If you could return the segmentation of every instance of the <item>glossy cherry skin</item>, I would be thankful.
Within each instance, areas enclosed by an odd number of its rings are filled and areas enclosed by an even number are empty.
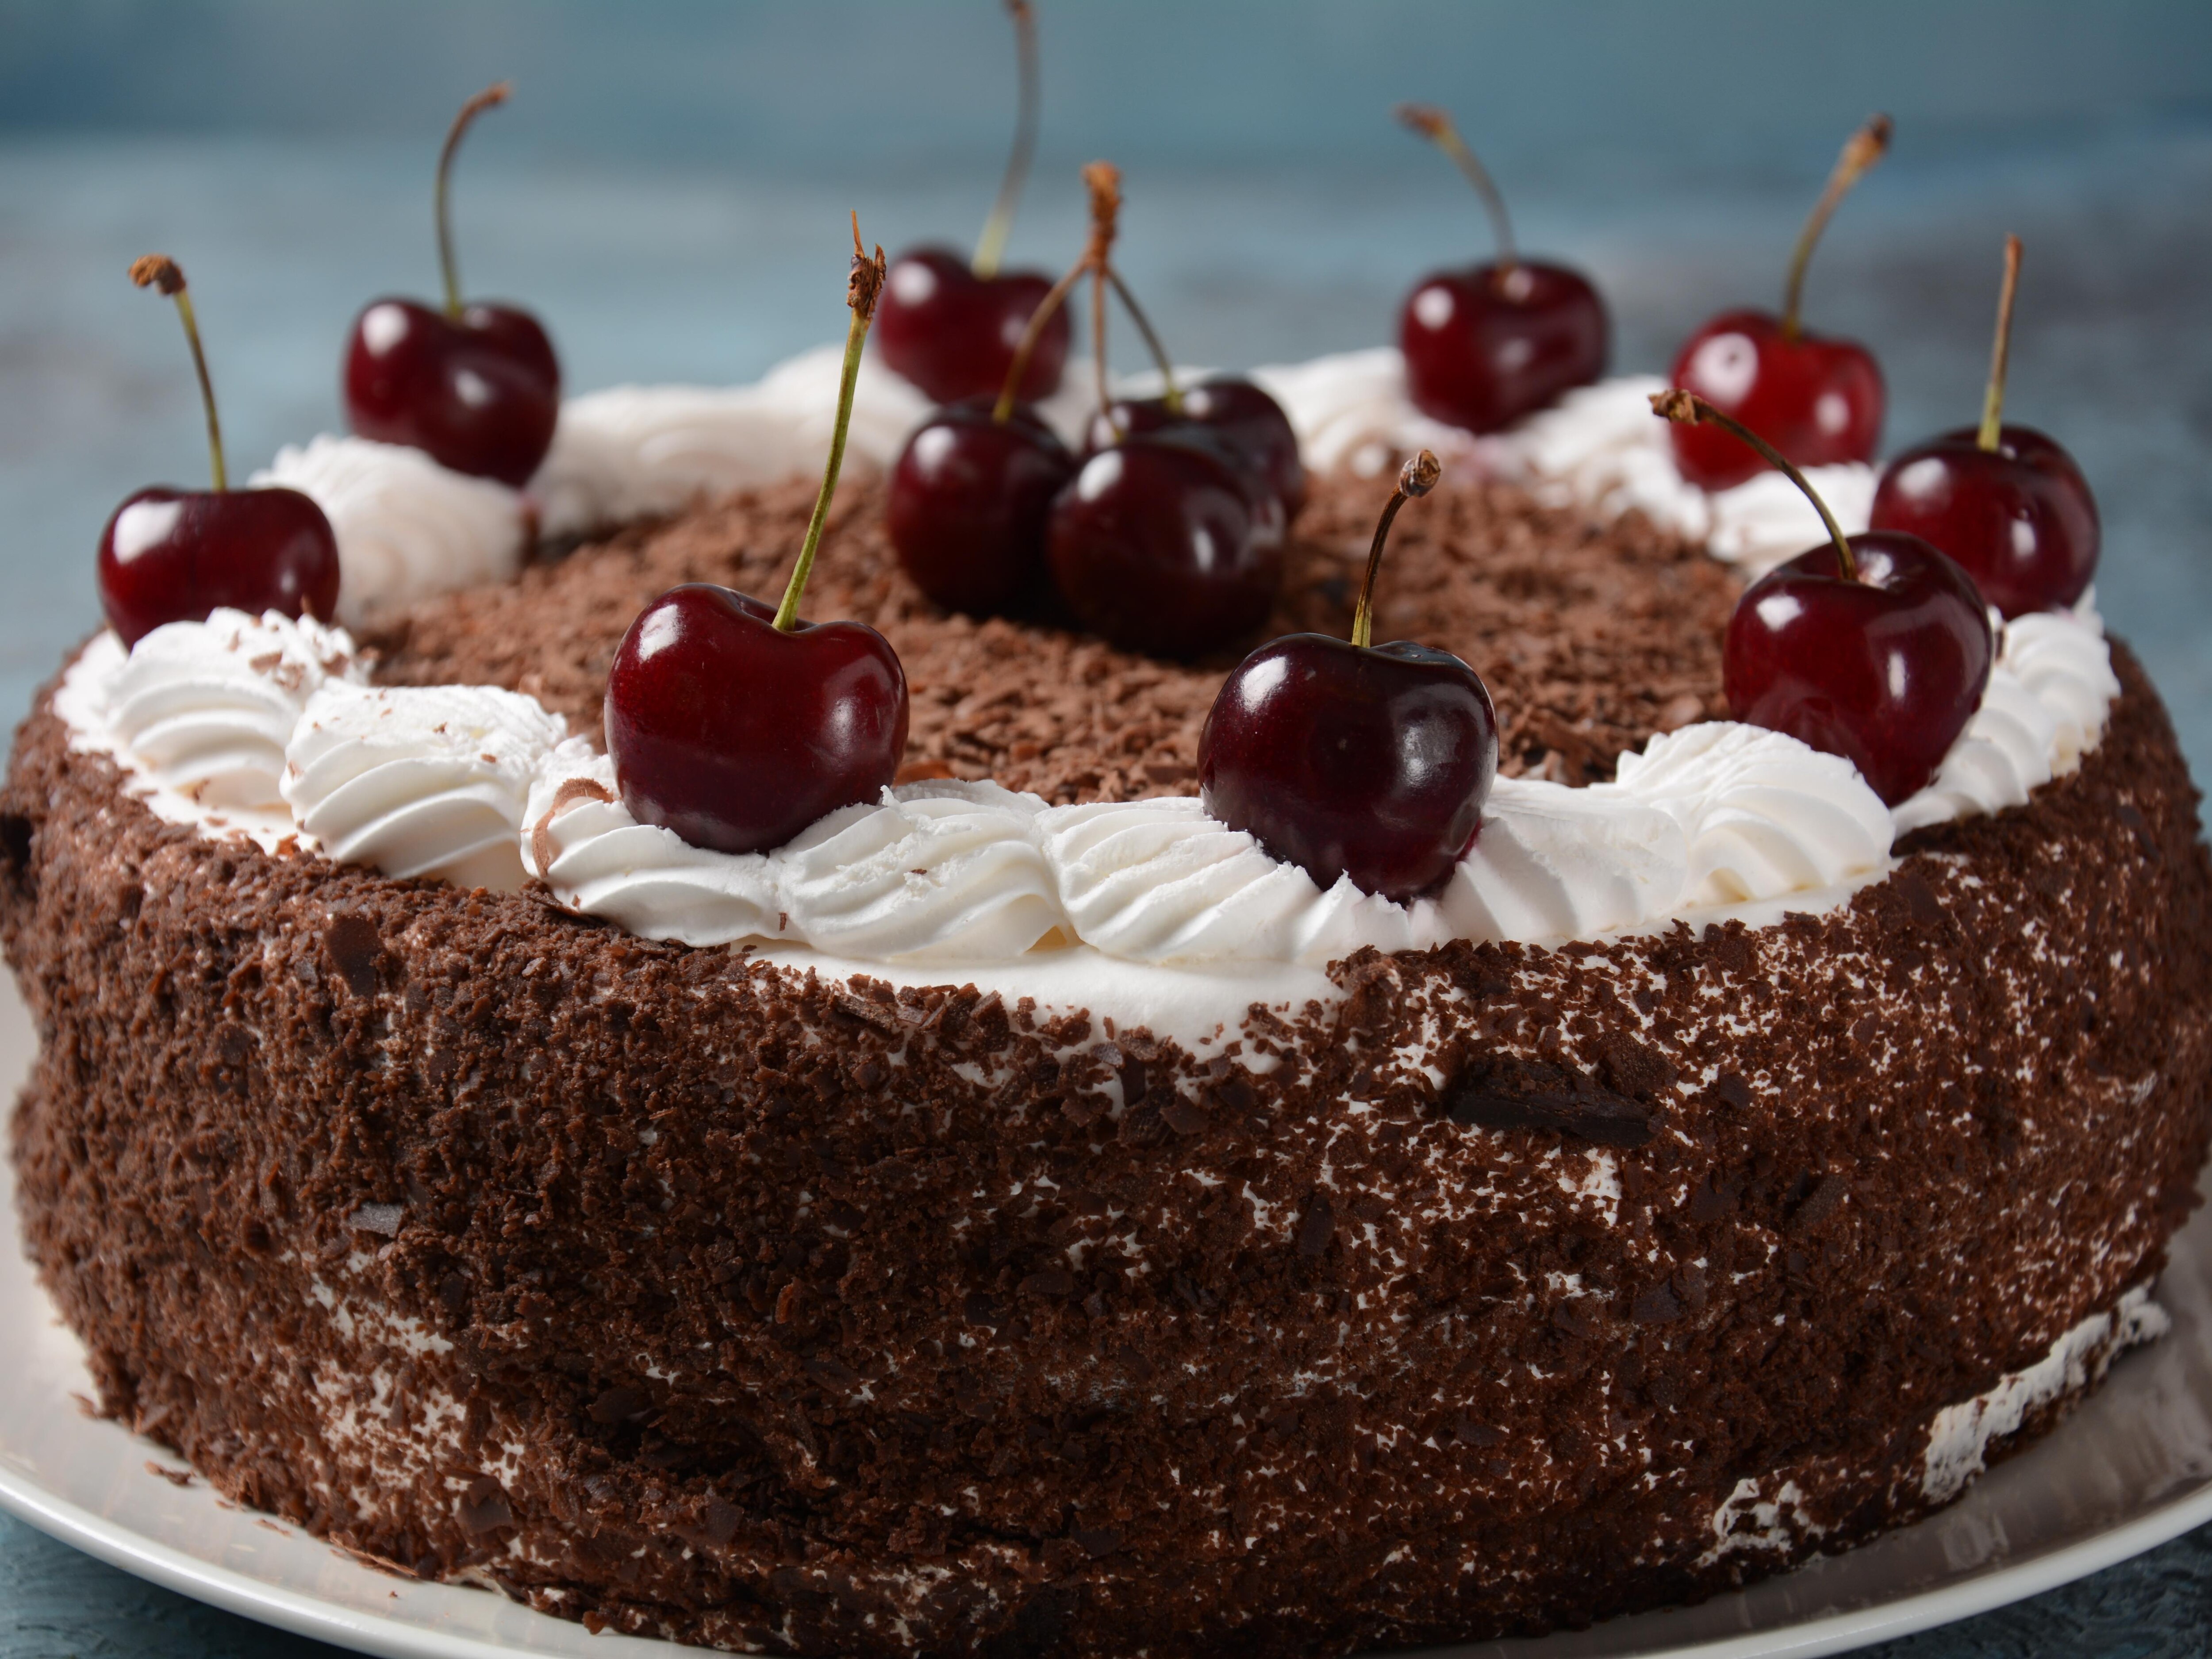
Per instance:
[[[623,638],[610,671],[605,701],[605,733],[623,804],[639,821],[667,828],[694,846],[738,854],[775,848],[839,806],[874,801],[895,777],[908,732],[908,696],[901,662],[882,635],[858,623],[801,623],[787,633],[773,627],[774,608],[727,588],[689,583],[668,591],[641,611]]]
[[[1979,705],[1993,660],[1994,641],[1983,597],[1961,567],[1923,539],[1895,532],[1869,532],[1848,538],[1862,580],[1844,580],[1834,547],[1825,543],[1776,568],[1746,590],[1734,611],[1724,642],[1723,685],[1735,719],[1797,737],[1811,747],[1850,759],[1886,804],[1895,805],[1926,785]]]
[[[533,474],[550,445],[559,413],[561,379],[557,361],[545,331],[528,312],[503,305],[467,305],[458,319],[412,300],[386,298],[373,302],[358,316],[349,338],[343,380],[344,401],[352,431],[366,438],[419,448],[451,471],[490,477],[520,489]]]
[[[102,532],[97,556],[97,586],[108,623],[127,647],[162,623],[204,620],[216,607],[232,607],[256,616],[272,609],[295,618],[308,613],[326,623],[335,615],[341,568],[334,532],[320,507],[302,492],[283,488],[193,492],[159,485],[139,491],[120,505]]]
[[[2055,441],[2033,428],[2002,427],[1996,450],[1980,449],[1977,428],[1949,432],[1902,453],[1890,462],[1878,484],[1871,514],[1871,527],[1913,533],[1939,547],[1967,570],[1985,599],[2008,617],[2075,604],[2094,580],[2100,549],[2100,518],[2089,487],[2070,455]]]
[[[1306,478],[1296,433],[1279,403],[1255,383],[1240,377],[1219,377],[1180,389],[1181,411],[1171,410],[1163,398],[1117,399],[1106,413],[1093,416],[1088,428],[1086,453],[1094,453],[1126,436],[1156,433],[1182,424],[1210,428],[1256,472],[1281,502],[1286,520],[1295,518],[1306,496]]]
[[[1550,404],[1568,389],[1594,382],[1603,374],[1607,362],[1609,325],[1603,301],[1589,281],[1572,269],[1541,262],[1521,261],[1504,270],[1493,264],[1434,273],[1422,280],[1405,300],[1400,320],[1400,338],[1412,401],[1425,415],[1479,434],[1496,431]]]
[[[1333,636],[1303,633],[1273,640],[1247,656],[1220,689],[1201,734],[1198,761],[1202,799],[1212,816],[1254,835],[1278,858],[1303,866],[1325,890],[1345,875],[1363,890],[1403,901],[1439,887],[1474,841],[1497,769],[1498,743],[1495,708],[1480,676],[1449,653],[1406,641],[1364,650]]]
[[[1031,314],[1053,287],[1052,278],[1033,271],[1009,271],[988,278],[976,276],[966,259],[947,249],[925,247],[907,252],[890,265],[873,326],[876,348],[882,361],[939,404],[1000,394]],[[1046,323],[1017,394],[1026,402],[1049,397],[1059,386],[1072,333],[1064,306]]]
[[[1030,411],[1018,406],[1003,424],[993,420],[993,399],[972,398],[939,410],[912,434],[891,471],[887,514],[887,529],[901,564],[925,593],[941,605],[981,617],[1005,611],[1038,583],[1044,569],[1047,522],[1054,499],[1076,472],[1076,461],[1054,432]]]
[[[1048,561],[1056,586],[1077,621],[1122,648],[1170,657],[1191,657],[1232,643],[1261,625],[1273,606],[1282,576],[1284,526],[1280,503],[1249,469],[1210,434],[1174,431],[1138,437],[1091,456],[1055,499],[1048,525]]]
[[[1784,338],[1779,317],[1757,310],[1737,310],[1714,317],[1689,337],[1678,354],[1671,371],[1673,385],[1692,391],[1759,434],[1799,467],[1869,461],[1876,451],[1884,416],[1886,393],[1881,373],[1871,353],[1855,342],[1801,331],[1795,340]],[[1722,490],[1745,482],[1768,466],[1756,453],[1717,425],[1675,425],[1669,428],[1677,468],[1686,480],[1708,490]]]

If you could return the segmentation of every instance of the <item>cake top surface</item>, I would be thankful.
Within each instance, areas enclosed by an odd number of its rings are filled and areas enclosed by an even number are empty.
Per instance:
[[[1724,714],[1719,648],[1741,579],[1695,546],[1632,514],[1600,527],[1574,510],[1546,508],[1508,484],[1449,485],[1399,520],[1380,586],[1376,638],[1409,638],[1449,648],[1480,671],[1493,691],[1501,724],[1501,771],[1577,785],[1610,778],[1618,756],[1660,732]],[[904,778],[986,778],[1059,804],[1194,793],[1199,732],[1233,654],[1186,665],[1121,651],[1062,627],[945,614],[904,578],[884,535],[881,480],[854,475],[842,489],[809,588],[807,614],[867,622],[885,634],[903,661],[914,702]],[[709,580],[772,599],[781,590],[815,492],[796,479],[673,518],[634,526],[503,582],[421,602],[364,635],[388,684],[489,684],[532,693],[598,743],[605,672],[632,617],[658,594],[680,581]],[[1388,485],[1338,475],[1320,479],[1292,534],[1282,595],[1266,631],[1347,633],[1376,508]]]

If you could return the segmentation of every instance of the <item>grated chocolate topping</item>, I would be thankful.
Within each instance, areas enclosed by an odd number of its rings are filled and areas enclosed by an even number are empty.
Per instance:
[[[1454,651],[1485,677],[1501,718],[1501,770],[1577,784],[1609,778],[1616,756],[1659,732],[1723,714],[1718,648],[1738,586],[1723,567],[1635,515],[1600,528],[1504,485],[1447,483],[1398,519],[1380,580],[1376,639],[1410,638]],[[902,656],[913,702],[905,777],[988,777],[1058,803],[1194,793],[1198,736],[1222,679],[1242,650],[1190,665],[1145,658],[1043,622],[981,621],[939,611],[904,577],[883,532],[882,480],[856,477],[840,491],[810,582],[806,611],[816,619],[850,617],[878,628]],[[605,678],[622,635],[641,607],[678,582],[710,580],[771,599],[780,592],[812,502],[811,488],[794,481],[666,522],[629,528],[504,584],[422,604],[365,635],[387,684],[493,684],[535,696],[599,743]],[[1310,629],[1347,635],[1369,542],[1389,481],[1320,479],[1293,534],[1283,596],[1265,635]]]

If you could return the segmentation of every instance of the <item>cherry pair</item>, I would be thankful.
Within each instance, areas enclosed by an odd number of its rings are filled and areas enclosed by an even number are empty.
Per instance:
[[[410,300],[380,299],[362,311],[350,333],[343,391],[351,427],[364,436],[420,447],[445,467],[520,486],[532,476],[550,446],[559,410],[560,371],[549,339],[534,317],[514,307],[462,303],[449,224],[449,175],[460,141],[477,115],[505,101],[510,88],[501,82],[468,100],[450,128],[435,173],[435,219],[447,297],[443,313]],[[335,607],[339,573],[335,539],[325,517],[305,495],[289,489],[229,490],[212,392],[183,274],[166,256],[149,256],[132,267],[133,280],[175,298],[190,341],[207,410],[215,489],[191,493],[161,486],[137,493],[118,510],[101,537],[97,574],[105,611],[127,644],[166,621],[200,619],[218,605],[330,617]]]
[[[941,605],[981,615],[1016,609],[1048,578],[1077,621],[1123,647],[1171,656],[1198,655],[1249,633],[1266,618],[1279,586],[1284,528],[1304,500],[1304,477],[1294,432],[1275,400],[1248,380],[1222,378],[1179,388],[1165,352],[1109,260],[1120,203],[1118,172],[1103,161],[1084,170],[1091,200],[1091,237],[1084,254],[1034,313],[995,404],[970,398],[940,410],[911,436],[893,470],[887,523],[895,550],[915,583]],[[1092,280],[1094,350],[1102,400],[1079,461],[1047,424],[1017,400],[1027,362],[1080,278]],[[1112,286],[1151,346],[1165,386],[1158,398],[1108,400],[1104,394],[1104,295]]]
[[[1655,407],[1677,422],[1710,427],[1742,441],[1793,478],[1820,512],[1831,541],[1785,563],[1747,588],[1733,615],[1724,648],[1724,687],[1735,715],[1850,758],[1884,800],[1893,805],[1927,785],[1980,703],[1994,652],[1988,605],[2007,617],[2075,604],[2093,578],[2100,550],[2097,511],[2085,480],[2065,450],[2037,431],[2002,422],[2011,321],[2021,256],[2020,240],[2008,236],[1992,365],[1980,427],[1946,434],[1896,458],[1879,482],[1869,532],[1846,538],[1787,457],[1694,394],[1678,389],[1655,399]]]

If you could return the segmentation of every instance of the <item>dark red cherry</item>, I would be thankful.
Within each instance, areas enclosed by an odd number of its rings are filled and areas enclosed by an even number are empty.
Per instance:
[[[837,484],[864,344],[884,277],[882,249],[865,254],[855,214],[847,298],[851,311],[836,416],[822,484],[780,606],[774,608],[722,586],[690,583],[666,592],[634,619],[610,668],[604,703],[605,735],[624,804],[640,822],[664,826],[695,846],[739,854],[775,848],[830,811],[875,799],[894,779],[907,739],[909,702],[902,665],[890,644],[871,627],[848,621],[811,625],[797,617]]]
[[[365,438],[417,447],[452,471],[494,478],[519,488],[532,476],[551,443],[560,407],[560,371],[550,342],[537,320],[524,310],[501,305],[469,304],[454,318],[413,300],[386,298],[372,302],[357,318],[349,340],[343,397],[352,430]]]
[[[123,501],[102,532],[96,561],[96,583],[109,623],[127,647],[163,623],[204,620],[215,608],[233,607],[257,616],[272,608],[295,618],[308,612],[326,622],[334,616],[342,574],[334,533],[321,508],[307,495],[285,488],[230,490],[216,399],[184,272],[167,255],[149,254],[132,263],[129,275],[137,286],[154,289],[176,304],[195,365],[208,431],[212,490],[194,492],[165,486],[144,489]]]
[[[1054,431],[1028,409],[1016,408],[1002,423],[993,419],[993,399],[974,398],[939,410],[909,437],[891,472],[887,528],[899,562],[925,593],[943,606],[982,617],[1008,609],[1036,583],[1044,569],[1047,522],[1054,498],[1076,471],[1076,461]]]
[[[1723,313],[1696,331],[1679,350],[1670,372],[1674,387],[1691,392],[1759,436],[1786,459],[1800,467],[1870,460],[1878,444],[1886,401],[1881,374],[1871,354],[1853,341],[1818,337],[1802,328],[1802,297],[1809,260],[1826,223],[1844,196],[1885,154],[1893,131],[1889,117],[1876,113],[1846,140],[1824,190],[1800,233],[1789,266],[1780,316],[1747,308]],[[1678,423],[1670,434],[1677,468],[1686,480],[1709,491],[1743,483],[1763,469],[1763,459],[1717,425]]]
[[[509,305],[465,304],[449,219],[450,175],[459,143],[477,116],[507,101],[511,88],[500,82],[466,100],[449,129],[435,173],[434,216],[444,294],[442,310],[403,298],[377,300],[359,313],[348,340],[342,393],[351,429],[365,438],[419,448],[450,471],[497,479],[518,489],[533,474],[550,447],[559,413],[561,379],[557,361],[545,331],[529,313]]]
[[[1955,430],[1905,452],[1890,462],[1878,484],[1871,514],[1872,528],[1911,533],[1933,544],[1966,568],[1984,597],[2006,617],[2075,605],[2094,580],[2100,548],[2100,520],[2093,494],[2072,457],[2057,443],[2033,428],[2006,425],[1994,450],[1981,449],[1975,428]]]
[[[1412,402],[1430,417],[1478,433],[1493,432],[1554,401],[1563,392],[1600,379],[1607,364],[1609,328],[1603,303],[1589,281],[1570,268],[1518,258],[1504,199],[1444,112],[1431,106],[1407,103],[1395,112],[1401,123],[1438,145],[1474,186],[1490,218],[1498,252],[1494,263],[1434,273],[1418,283],[1401,309],[1400,341]]]
[[[621,642],[609,675],[605,702],[605,734],[624,805],[640,822],[665,826],[694,846],[736,854],[770,850],[837,807],[876,800],[896,774],[906,742],[909,704],[902,665],[889,643],[872,628],[851,621],[775,629],[774,608],[722,586],[690,583],[669,591],[641,612]]]
[[[1261,477],[1282,504],[1286,519],[1295,519],[1305,499],[1306,478],[1296,433],[1279,403],[1256,384],[1241,377],[1223,376],[1180,388],[1180,410],[1170,409],[1164,397],[1116,399],[1106,412],[1093,416],[1087,428],[1087,453],[1095,453],[1124,437],[1156,433],[1181,424],[1211,428]]]
[[[1607,367],[1609,330],[1603,302],[1591,284],[1577,271],[1555,264],[1523,260],[1434,273],[1417,285],[1402,306],[1399,332],[1412,401],[1426,416],[1478,433],[1494,432],[1552,403],[1565,391],[1597,380]]]
[[[1349,641],[1310,633],[1280,637],[1255,650],[1228,676],[1201,731],[1199,756],[1201,796],[1208,813],[1253,835],[1278,858],[1303,866],[1324,890],[1347,876],[1357,888],[1401,901],[1441,885],[1475,837],[1498,764],[1498,731],[1494,707],[1480,676],[1451,653],[1409,641],[1371,647],[1373,590],[1391,522],[1405,501],[1430,492],[1441,473],[1435,456],[1425,450],[1407,463],[1376,527]]]
[[[1048,558],[1055,585],[1079,623],[1125,649],[1189,658],[1231,643],[1260,626],[1272,610],[1282,579],[1284,530],[1280,503],[1253,472],[1212,434],[1176,429],[1135,438],[1091,457],[1054,500],[1048,524]]]
[[[963,257],[946,249],[926,247],[904,252],[891,266],[877,324],[879,352],[886,364],[941,404],[976,397],[996,397],[1006,378],[1030,315],[1054,285],[1051,277],[1032,271],[1009,271],[987,278],[977,276]],[[1070,323],[1064,309],[1047,321],[1017,392],[1024,402],[1049,397],[1059,386],[1070,339]]]
[[[1855,342],[1801,332],[1792,339],[1773,313],[1745,308],[1717,315],[1690,337],[1673,363],[1672,380],[1758,432],[1800,467],[1871,460],[1878,444],[1886,405],[1883,379],[1872,354]],[[1676,426],[1671,434],[1677,466],[1688,482],[1716,491],[1738,485],[1765,469],[1765,462],[1716,426]]]
[[[167,622],[204,620],[216,607],[230,607],[258,616],[271,609],[296,618],[307,613],[327,623],[335,615],[341,570],[334,533],[320,507],[301,491],[281,488],[193,491],[157,485],[129,496],[108,521],[99,544],[96,580],[107,622],[127,647]]]
[[[2019,237],[2008,235],[1990,376],[1979,426],[1944,434],[1893,459],[1879,482],[1871,513],[1872,527],[1919,534],[1966,568],[1982,594],[2007,617],[2076,603],[2094,577],[2101,533],[2095,501],[2078,467],[2063,447],[2038,430],[2002,424],[2011,322],[2024,250]]]
[[[1918,536],[1881,530],[1846,538],[1857,566],[1857,580],[1845,576],[1835,546],[1824,543],[1777,568],[1746,589],[1733,614],[1724,643],[1723,685],[1736,719],[1796,737],[1812,747],[1850,758],[1884,801],[1893,806],[1924,787],[1981,703],[1995,649],[1983,597],[1965,569]]]
[[[1224,684],[1202,731],[1199,755],[1201,797],[1212,817],[1255,835],[1276,857],[1303,866],[1324,890],[1345,875],[1362,890],[1405,901],[1439,886],[1474,841],[1498,763],[1498,732],[1493,704],[1480,676],[1449,653],[1406,641],[1369,648],[1316,633],[1272,640],[1245,659]]]

